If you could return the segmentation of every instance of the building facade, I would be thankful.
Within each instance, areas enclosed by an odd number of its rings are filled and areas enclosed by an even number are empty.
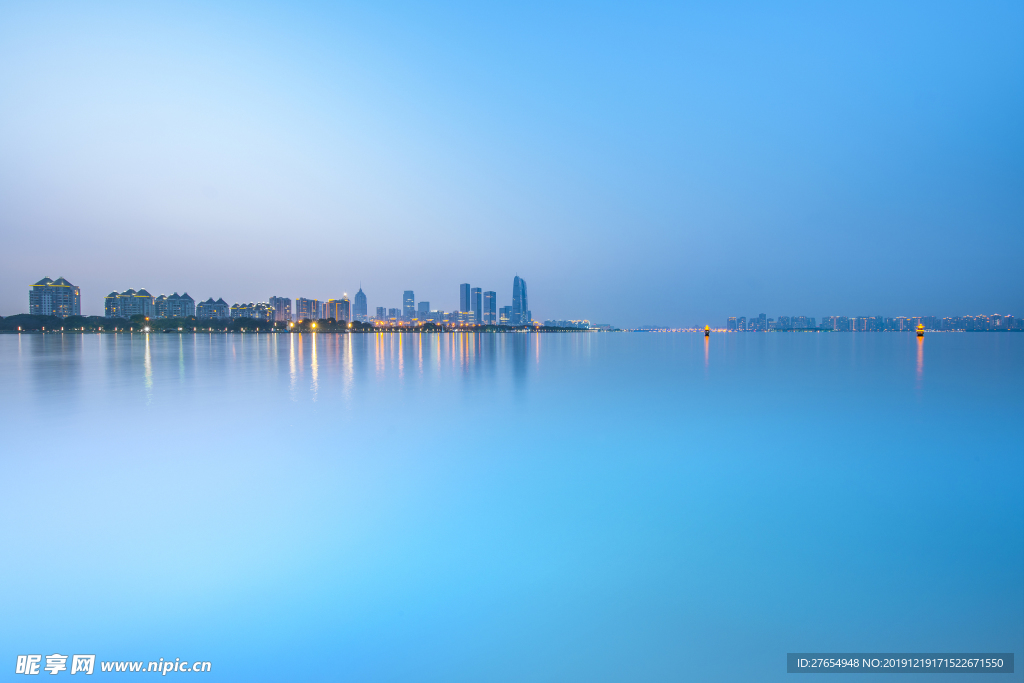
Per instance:
[[[528,303],[527,286],[525,280],[516,275],[514,279],[513,287],[511,324],[515,326],[528,324],[531,320]]]
[[[471,311],[471,297],[470,295],[471,287],[469,283],[464,283],[460,285],[460,300],[459,311]]]
[[[473,287],[471,290],[471,310],[473,314],[473,319],[475,323],[481,323],[483,318],[482,313],[482,288],[478,287]]]
[[[512,310],[512,306],[504,306],[499,309],[499,315],[498,324],[508,326],[506,325],[511,325]]]
[[[351,316],[350,303],[346,296],[339,299],[331,299],[326,302],[326,315],[328,319],[332,318],[337,322],[351,322]]]
[[[186,293],[180,296],[175,293],[169,296],[165,295],[161,295],[155,299],[154,303],[155,315],[159,318],[189,318],[195,316],[195,301]]]
[[[497,324],[496,292],[492,291],[483,292],[483,318],[482,322],[489,325],[493,325]]]
[[[362,322],[367,322],[368,320],[367,298],[360,286],[358,291],[354,298],[353,307],[353,315],[355,321]]]
[[[196,317],[200,319],[215,320],[225,320],[230,318],[231,314],[229,305],[221,298],[215,301],[211,297],[207,300],[199,303],[196,308]]]
[[[273,296],[269,300],[270,305],[274,311],[274,316],[273,320],[276,322],[291,322],[292,318],[292,303],[290,298]]]
[[[80,291],[78,287],[73,285],[61,276],[55,281],[45,277],[31,286],[29,294],[29,313],[33,315],[40,315],[64,318],[75,315],[81,315],[80,308]]]
[[[231,319],[247,318],[269,322],[274,320],[275,314],[274,308],[268,303],[257,302],[259,303],[250,302],[248,303],[237,303],[231,306],[230,311],[230,315]]]
[[[105,317],[130,318],[136,315],[142,315],[148,318],[152,318],[156,316],[155,306],[153,297],[144,289],[138,290],[130,289],[121,293],[113,292],[105,298]]]
[[[411,290],[405,290],[403,296],[403,302],[402,317],[406,320],[412,320],[415,316],[415,303],[414,292]]]
[[[323,307],[319,301],[314,299],[298,298],[296,301],[296,319],[300,321],[305,320],[317,320],[323,318]]]

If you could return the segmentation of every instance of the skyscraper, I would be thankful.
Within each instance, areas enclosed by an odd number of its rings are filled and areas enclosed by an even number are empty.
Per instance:
[[[29,312],[33,315],[53,316],[63,318],[74,315],[80,315],[80,289],[61,277],[54,281],[46,277],[31,286],[29,294]]]
[[[478,287],[473,287],[471,290],[471,310],[473,314],[473,321],[478,324],[482,322],[482,288]]]
[[[321,318],[323,313],[323,305],[317,300],[302,298],[296,300],[296,319],[300,321],[305,320],[317,320]]]
[[[525,280],[516,275],[514,279],[513,288],[511,325],[523,325],[529,323],[529,311],[527,291],[527,286]]]
[[[291,322],[292,318],[292,303],[290,298],[273,296],[269,300],[269,304],[274,310],[274,322]]]
[[[471,311],[470,294],[471,287],[469,283],[460,284],[460,304],[459,311]]]
[[[330,299],[326,304],[326,315],[328,319],[332,318],[337,322],[350,322],[350,303],[347,297],[344,296],[340,299]]]
[[[483,324],[493,325],[497,323],[496,292],[492,291],[483,292]]]
[[[417,305],[417,318],[422,321],[427,319],[430,309],[430,305],[428,301],[420,301]]]
[[[415,307],[414,292],[411,290],[405,290],[403,297],[403,318],[406,320],[412,320],[415,316]]]
[[[511,325],[512,306],[504,306],[499,309],[499,317],[498,324],[503,325]]]
[[[354,298],[353,307],[353,319],[360,322],[367,322],[368,320],[367,299],[360,286],[359,290]]]
[[[386,307],[378,306],[376,309],[376,316],[377,320],[384,321],[387,317],[387,312]]]

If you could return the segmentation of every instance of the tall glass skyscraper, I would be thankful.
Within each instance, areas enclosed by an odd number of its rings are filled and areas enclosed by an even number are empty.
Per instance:
[[[405,290],[403,297],[403,319],[410,320],[415,317],[415,305],[414,292],[411,290]]]
[[[513,290],[512,318],[511,325],[523,325],[529,323],[527,288],[525,280],[516,275],[514,279]]]
[[[482,288],[478,287],[473,287],[471,290],[471,310],[473,314],[473,321],[478,324],[482,322]]]
[[[493,325],[497,323],[496,292],[492,291],[483,292],[483,324]]]
[[[463,311],[466,312],[471,311],[470,292],[471,288],[469,283],[460,284],[460,304],[459,311]]]
[[[360,288],[354,298],[353,307],[353,312],[354,320],[361,322],[367,322],[368,320],[367,299],[360,286]]]

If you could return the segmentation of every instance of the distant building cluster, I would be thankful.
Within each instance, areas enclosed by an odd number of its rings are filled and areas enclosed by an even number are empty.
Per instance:
[[[78,287],[73,285],[61,276],[55,281],[45,277],[30,287],[29,298],[29,313],[33,315],[42,315],[63,318],[80,315],[80,291]]]
[[[926,330],[937,331],[979,331],[1024,330],[1024,320],[1019,320],[1011,315],[985,315],[939,318],[934,316],[912,317],[889,317],[879,316],[863,317],[829,316],[823,317],[819,325],[814,317],[798,316],[780,316],[776,318],[767,318],[765,314],[760,314],[756,317],[728,317],[726,329],[730,331],[782,331],[811,329],[816,330],[861,332],[906,331],[916,330],[918,325],[923,325]]]
[[[545,320],[543,324],[546,327],[570,328],[581,329],[591,329],[591,324],[589,320]]]
[[[431,308],[429,301],[416,301],[414,290],[404,290],[401,308],[377,307],[375,316],[368,315],[367,297],[361,286],[351,302],[346,294],[339,298],[326,300],[297,298],[293,301],[287,297],[271,296],[267,302],[255,302],[227,304],[223,298],[210,298],[197,304],[188,293],[154,296],[144,288],[110,292],[104,299],[104,315],[109,318],[130,319],[134,316],[156,319],[194,318],[205,320],[225,320],[250,319],[269,322],[284,322],[330,320],[336,323],[355,321],[390,326],[415,325],[430,322],[446,326],[485,325],[521,326],[533,324],[529,307],[526,280],[516,275],[513,282],[512,305],[498,308],[497,293],[463,283],[459,289],[460,310],[447,312]],[[31,314],[64,317],[80,314],[80,290],[61,277],[56,281],[45,278],[30,287],[29,300]],[[588,321],[559,321],[577,327],[589,326]]]

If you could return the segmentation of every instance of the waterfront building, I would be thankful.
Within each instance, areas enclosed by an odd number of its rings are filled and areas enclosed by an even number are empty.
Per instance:
[[[296,319],[300,321],[305,320],[317,320],[323,318],[323,305],[319,301],[314,299],[298,298],[296,301]]]
[[[189,318],[195,316],[195,304],[193,299],[186,293],[180,296],[175,293],[169,296],[161,295],[154,300],[155,317],[159,318]]]
[[[385,307],[378,306],[376,309],[376,320],[385,320],[387,317],[387,311]]]
[[[421,321],[425,321],[430,319],[430,306],[429,301],[420,301],[417,306],[416,318]]]
[[[340,299],[332,299],[327,301],[326,306],[326,316],[328,319],[332,318],[337,322],[348,322],[351,320],[350,309],[350,301],[344,296]]]
[[[30,286],[29,299],[29,313],[33,315],[53,316],[60,318],[64,318],[75,315],[81,315],[80,308],[80,289],[61,277],[54,281],[47,277]]]
[[[497,324],[496,292],[492,291],[483,292],[483,324],[493,325]]]
[[[392,321],[396,321],[400,320],[401,316],[401,310],[396,308],[389,308],[387,318]]]
[[[273,296],[269,300],[270,305],[274,311],[273,321],[277,322],[292,322],[292,303],[290,298]]]
[[[415,316],[415,305],[414,292],[411,290],[405,290],[403,296],[403,318],[406,320],[412,320]]]
[[[545,320],[542,326],[549,327],[583,329],[590,329],[594,327],[589,320]]]
[[[527,286],[525,280],[516,275],[514,279],[513,287],[511,324],[515,326],[524,325],[530,322],[531,316],[528,309],[528,305]]]
[[[142,315],[149,318],[155,317],[155,307],[153,297],[144,289],[139,290],[129,289],[121,293],[113,292],[105,298],[105,317],[129,318],[135,315]]]
[[[478,287],[473,287],[471,290],[471,310],[473,314],[474,323],[481,323],[483,318],[482,315],[482,288]]]
[[[353,307],[352,311],[354,320],[361,322],[368,322],[367,298],[360,286],[358,291],[354,298]]]
[[[471,287],[469,283],[464,283],[460,285],[460,298],[459,311],[471,311],[471,298],[470,293]]]
[[[230,311],[230,317],[233,319],[246,318],[260,320],[269,322],[274,319],[275,312],[273,307],[267,303],[237,303],[231,306]]]
[[[498,324],[508,326],[506,325],[511,325],[512,307],[510,306],[504,306],[499,309],[499,315]]]
[[[200,319],[226,319],[230,318],[230,306],[221,298],[215,301],[211,298],[197,305],[196,310],[196,317]]]
[[[737,322],[737,317],[729,317],[727,320],[727,331],[738,331]]]

